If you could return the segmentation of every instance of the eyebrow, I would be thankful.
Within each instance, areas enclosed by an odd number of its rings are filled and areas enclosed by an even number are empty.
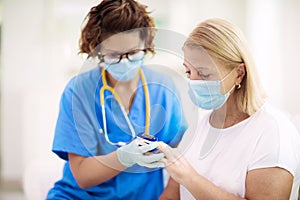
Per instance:
[[[141,46],[138,45],[136,46],[131,48],[127,50],[125,51],[127,52],[121,52],[117,50],[107,49],[102,49],[109,52],[110,53],[124,53],[129,52],[133,50],[140,49],[144,49],[142,48],[138,48]]]
[[[195,66],[191,64],[192,66],[192,68],[193,66],[197,71],[200,70],[210,70],[210,68],[206,67],[194,67]],[[184,63],[186,62],[183,62],[183,66],[186,66],[184,67],[191,68],[189,67]]]
[[[210,70],[210,68],[206,67],[197,67],[197,69],[206,70]]]

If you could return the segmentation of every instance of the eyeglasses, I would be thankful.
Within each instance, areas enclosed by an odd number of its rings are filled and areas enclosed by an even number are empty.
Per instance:
[[[138,61],[144,58],[146,51],[146,49],[139,49],[135,50],[121,54],[114,54],[98,55],[100,62],[104,62],[106,64],[115,64],[120,62],[124,55],[125,55],[128,60],[132,62]]]

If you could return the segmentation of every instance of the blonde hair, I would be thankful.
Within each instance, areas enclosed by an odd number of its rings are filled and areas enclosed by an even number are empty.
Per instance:
[[[199,24],[192,32],[183,46],[192,47],[199,47],[204,49],[214,58],[224,64],[224,67],[229,67],[233,69],[243,63],[244,63],[246,72],[241,84],[241,88],[236,91],[236,98],[238,109],[245,113],[251,115],[257,111],[263,104],[266,96],[262,86],[251,54],[249,50],[244,36],[240,29],[229,22],[222,19],[209,19]]]

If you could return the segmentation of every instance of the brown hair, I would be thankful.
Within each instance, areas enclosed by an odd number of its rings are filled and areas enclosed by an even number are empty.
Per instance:
[[[96,49],[103,40],[114,34],[139,28],[140,34],[141,39],[145,40],[145,45],[148,52],[154,53],[154,46],[153,41],[155,33],[154,24],[153,18],[149,16],[149,12],[146,11],[147,6],[141,4],[133,0],[103,0],[99,5],[92,7],[90,11],[87,15],[85,19],[85,24],[81,32],[81,37],[79,42],[80,52],[78,53],[85,53],[93,57],[98,53]]]

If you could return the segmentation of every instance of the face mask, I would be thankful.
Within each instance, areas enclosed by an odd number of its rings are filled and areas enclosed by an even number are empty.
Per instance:
[[[112,76],[114,78],[119,81],[128,81],[134,78],[137,74],[139,69],[143,63],[143,59],[138,61],[129,61],[129,60],[124,58],[118,63],[113,64],[109,64],[109,65],[104,63],[104,67]]]
[[[226,101],[228,99],[230,92],[234,89],[234,85],[230,90],[230,91],[225,94],[221,94],[221,82],[227,78],[231,73],[231,71],[229,74],[225,76],[222,80],[211,81],[203,80],[189,80],[189,94],[190,98],[195,105],[203,109],[207,110],[211,110],[220,108]]]

